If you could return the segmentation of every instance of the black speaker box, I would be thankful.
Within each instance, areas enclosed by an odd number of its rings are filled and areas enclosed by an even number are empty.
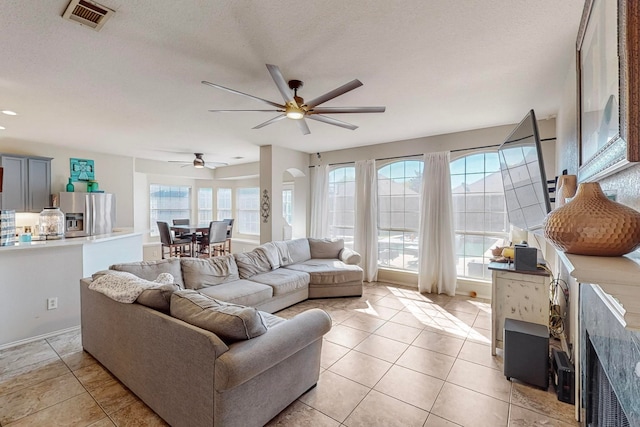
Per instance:
[[[517,271],[537,271],[537,248],[527,247],[520,247],[516,246],[514,254],[514,269]]]
[[[575,378],[575,373],[574,368],[569,359],[568,355],[563,351],[559,351],[554,348],[552,351],[553,373],[554,384],[558,399],[563,402],[571,404],[574,404],[575,400],[574,384]]]

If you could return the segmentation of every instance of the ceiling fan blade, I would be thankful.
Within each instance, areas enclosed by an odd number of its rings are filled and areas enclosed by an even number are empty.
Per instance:
[[[283,119],[287,117],[286,116],[285,114],[281,114],[281,115],[275,117],[252,128],[253,129],[259,129],[273,123]]]
[[[307,135],[310,134],[310,130],[304,118],[296,120],[295,120],[297,123],[299,128],[303,135]]]
[[[359,87],[364,84],[357,79],[356,79],[339,87],[306,103],[309,109],[328,101],[350,91]]]
[[[297,105],[293,97],[293,95],[278,66],[270,64],[266,64],[267,67],[278,89],[286,103],[292,103],[295,105]]]
[[[283,112],[286,110],[250,110],[239,109],[235,110],[207,110],[210,112],[224,113],[237,112]]]
[[[204,168],[215,169],[218,167],[224,166],[228,166],[230,164],[223,162],[214,162],[206,161],[204,166],[206,167]]]
[[[236,94],[240,95],[266,103],[275,107],[281,108],[285,108],[285,106],[268,100],[251,95],[232,89],[216,84],[207,81],[203,81],[200,83],[216,88]]]
[[[318,121],[337,126],[348,129],[353,130],[357,129],[359,127],[352,124],[335,119],[317,114],[313,115],[307,115],[306,117],[310,119]]]
[[[385,112],[385,107],[381,107],[375,106],[377,107],[321,107],[315,108],[308,113],[311,114],[326,114],[349,113],[381,113]]]

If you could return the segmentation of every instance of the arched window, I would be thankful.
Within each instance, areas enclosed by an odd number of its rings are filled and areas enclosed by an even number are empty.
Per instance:
[[[491,278],[487,267],[491,254],[489,249],[497,245],[503,246],[508,238],[508,225],[506,217],[503,189],[498,156],[497,153],[477,153],[458,158],[450,163],[454,218],[454,224],[456,239],[457,271],[458,277],[466,277],[486,280]]]
[[[378,266],[413,271],[418,271],[418,238],[420,214],[420,192],[424,163],[420,160],[399,160],[378,168]]]
[[[334,238],[344,239],[345,247],[353,249],[355,217],[355,166],[341,166],[335,168],[330,171],[328,180],[329,190],[328,210],[329,216],[329,237]]]

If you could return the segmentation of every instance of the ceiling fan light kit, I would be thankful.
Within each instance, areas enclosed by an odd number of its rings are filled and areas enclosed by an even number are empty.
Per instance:
[[[171,160],[170,163],[181,163],[185,164],[182,167],[190,166],[193,165],[193,167],[199,169],[204,168],[215,169],[219,166],[227,166],[229,163],[219,162],[205,162],[204,157],[203,159],[204,153],[194,153],[195,158],[192,162],[190,161]]]
[[[286,82],[279,68],[271,64],[266,64],[267,67],[284,101],[284,105],[206,81],[202,81],[203,84],[232,93],[251,98],[265,103],[277,108],[270,110],[208,110],[212,112],[222,113],[231,112],[277,112],[281,114],[252,128],[258,129],[285,118],[296,120],[299,128],[304,135],[311,133],[304,119],[307,118],[328,124],[352,130],[358,129],[355,125],[322,115],[323,114],[358,113],[381,113],[385,111],[385,107],[325,107],[315,108],[319,105],[346,93],[363,85],[359,80],[355,79],[306,103],[302,97],[298,96],[297,90],[303,86],[303,82],[299,80],[290,80]]]

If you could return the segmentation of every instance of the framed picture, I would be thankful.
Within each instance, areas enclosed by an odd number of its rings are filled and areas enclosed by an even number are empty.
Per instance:
[[[578,127],[580,153],[579,182],[594,181],[617,172],[640,160],[639,126],[640,72],[640,4],[635,0],[586,0],[577,39]]]
[[[95,180],[95,169],[93,160],[70,158],[70,177],[73,182]]]

